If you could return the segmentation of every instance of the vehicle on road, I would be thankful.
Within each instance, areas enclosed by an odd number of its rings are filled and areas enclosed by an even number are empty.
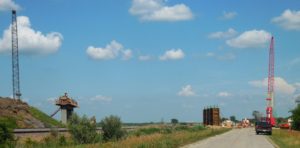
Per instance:
[[[265,133],[266,133],[270,135],[272,135],[272,126],[269,122],[263,121],[258,121],[257,123],[256,121],[255,128],[256,134]]]

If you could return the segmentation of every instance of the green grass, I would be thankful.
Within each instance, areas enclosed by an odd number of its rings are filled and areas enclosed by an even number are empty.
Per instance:
[[[36,108],[32,107],[30,107],[29,111],[32,116],[44,123],[46,127],[50,127],[54,126],[58,127],[62,127],[65,126],[61,124],[61,123],[54,119],[49,116]],[[10,117],[2,116],[0,118],[0,123],[5,123],[7,127],[11,129],[20,128],[22,128],[17,125],[17,121],[21,121],[22,119],[22,117],[18,116],[14,117]]]
[[[281,148],[300,148],[300,132],[298,131],[293,131],[278,129],[274,129],[272,132],[272,136],[270,136],[270,137],[274,143],[275,143]]]
[[[148,128],[143,128],[139,129],[133,133],[135,133],[135,135],[148,135],[156,133],[158,133],[162,130],[159,128],[152,127]]]
[[[49,127],[54,126],[59,127],[63,127],[63,125],[61,123],[54,119],[49,116],[38,109],[34,107],[30,107],[29,111],[33,117],[34,117],[44,123],[48,125],[45,125]]]
[[[0,123],[4,123],[8,128],[13,129],[18,127],[16,123],[16,119],[12,117],[0,117]]]
[[[216,135],[224,133],[231,129],[219,128],[221,129],[209,129],[198,126],[196,127],[190,127],[180,128],[180,130],[173,128],[171,132],[164,132],[166,127],[160,127],[162,128],[155,127],[151,127],[147,129],[143,129],[138,132],[144,132],[143,134],[139,135],[132,134],[120,140],[115,140],[107,142],[101,141],[99,143],[91,144],[84,144],[76,145],[70,137],[66,139],[62,137],[58,136],[51,136],[46,138],[39,142],[33,141],[29,139],[22,143],[18,143],[17,147],[26,148],[24,147],[51,148],[59,147],[76,148],[99,148],[97,147],[106,148],[119,148],[117,147],[127,148],[175,148],[183,146],[187,144],[193,143],[206,138]]]
[[[202,130],[197,130],[193,131],[189,130],[183,131],[174,131],[171,133],[163,134],[165,133],[157,133],[148,135],[138,136],[132,136],[120,141],[110,142],[97,145],[86,145],[81,147],[102,147],[106,148],[113,147],[134,148],[170,148],[168,147],[174,148],[186,145],[212,136],[224,133],[230,130],[231,129],[200,129]]]

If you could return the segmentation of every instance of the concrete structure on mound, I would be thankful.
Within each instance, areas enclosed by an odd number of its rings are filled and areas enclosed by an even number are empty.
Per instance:
[[[60,99],[56,100],[56,103],[55,104],[61,108],[59,108],[61,111],[61,121],[63,124],[67,124],[67,122],[71,116],[73,112],[74,108],[78,107],[78,103],[74,100],[73,99],[68,97],[66,92],[65,95],[60,97],[58,98]]]

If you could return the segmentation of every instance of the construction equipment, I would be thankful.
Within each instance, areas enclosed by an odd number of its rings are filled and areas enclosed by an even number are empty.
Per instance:
[[[19,59],[18,42],[18,38],[17,21],[16,10],[12,10],[12,24],[11,28],[12,38],[12,66],[13,90],[13,99],[15,99],[19,100],[21,96],[20,88],[19,71]]]
[[[221,121],[220,120],[220,109],[217,107],[207,107],[209,108],[204,108],[203,113],[203,124],[206,125],[214,125],[219,126]]]
[[[78,107],[78,103],[74,100],[73,99],[68,97],[67,93],[65,93],[65,95],[58,98],[60,99],[57,99],[55,104],[60,107],[59,108],[59,109],[53,116],[60,110],[61,110],[61,120],[63,124],[67,124],[67,122],[70,118],[73,112],[73,109],[77,107]]]
[[[273,127],[276,124],[275,119],[273,115],[274,109],[274,62],[275,58],[274,51],[274,37],[272,36],[270,45],[269,54],[269,63],[268,80],[268,94],[266,100],[267,100],[266,117],[266,121],[270,123]]]
[[[55,113],[54,111],[50,116],[51,117],[55,116],[60,110],[60,106],[56,111],[55,109]]]

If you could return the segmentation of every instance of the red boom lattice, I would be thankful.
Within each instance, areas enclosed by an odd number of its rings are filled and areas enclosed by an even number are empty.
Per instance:
[[[271,40],[269,54],[269,66],[268,81],[268,95],[272,95],[270,96],[268,96],[272,101],[273,97],[274,96],[272,96],[274,92],[274,37],[272,37]],[[271,107],[273,107],[272,104]]]
[[[266,118],[269,123],[273,126],[275,126],[275,118],[273,117],[274,99],[274,64],[275,60],[274,49],[274,37],[272,37],[271,40],[269,52],[269,64],[268,81],[268,96],[266,100],[267,100],[267,105],[266,112],[267,116]]]

